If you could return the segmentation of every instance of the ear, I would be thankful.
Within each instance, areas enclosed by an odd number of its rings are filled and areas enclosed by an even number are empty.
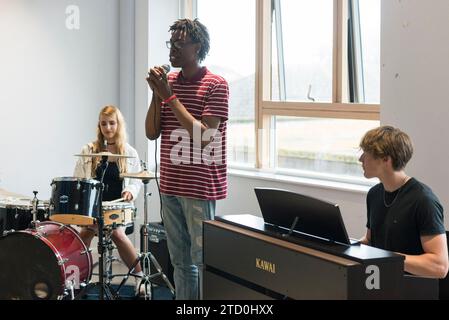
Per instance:
[[[391,156],[386,156],[388,157],[384,157],[382,160],[386,166],[387,165],[393,167],[392,160]]]
[[[195,46],[195,51],[198,56],[199,54],[199,53],[201,50],[201,45],[200,43],[196,43]]]

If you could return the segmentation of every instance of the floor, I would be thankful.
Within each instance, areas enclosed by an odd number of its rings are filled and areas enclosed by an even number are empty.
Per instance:
[[[119,288],[118,298],[124,300],[173,300],[174,296],[169,289],[168,286],[160,285],[161,281],[157,281],[158,285],[153,282],[151,293],[151,296],[142,296],[139,297],[135,295],[135,290],[136,284],[140,283],[141,278],[128,275],[129,270],[123,262],[119,258],[118,252],[115,249],[112,254],[113,258],[112,266],[108,263],[105,262],[110,260],[107,258],[108,253],[105,254],[106,258],[104,263],[106,264],[105,269],[110,271],[111,276],[110,286],[114,292]],[[93,242],[92,258],[93,258],[94,266],[91,283],[98,283],[98,257],[96,246]],[[88,290],[88,294],[82,298],[84,299],[89,300],[99,300],[99,287],[97,286]],[[119,289],[120,283],[122,285]],[[159,278],[153,278],[156,280]]]

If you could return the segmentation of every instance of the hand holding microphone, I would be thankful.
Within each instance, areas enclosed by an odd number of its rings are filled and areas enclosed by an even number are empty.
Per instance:
[[[160,78],[159,79],[159,80],[166,79],[167,74],[170,72],[170,65],[166,64],[165,64],[161,66],[159,70],[162,71],[162,74]]]
[[[150,70],[148,73],[149,75],[147,79],[153,80],[156,79],[157,81],[161,81],[165,79],[166,79],[167,75],[168,74],[170,70],[170,66],[167,64],[165,64],[161,66],[156,66],[150,69]]]
[[[171,90],[168,84],[167,79],[167,75],[170,70],[170,66],[167,64],[160,66],[156,66],[150,69],[148,73],[149,75],[146,79],[152,91],[157,94],[157,96],[163,100],[166,97],[171,95]]]

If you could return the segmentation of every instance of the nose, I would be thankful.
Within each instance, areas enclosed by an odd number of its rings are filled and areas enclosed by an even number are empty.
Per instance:
[[[363,162],[364,154],[363,152],[361,156],[360,156],[358,160],[359,162]]]

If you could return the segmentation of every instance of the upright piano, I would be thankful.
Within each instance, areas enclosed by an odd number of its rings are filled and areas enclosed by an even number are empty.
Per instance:
[[[212,221],[205,221],[203,231],[204,266],[203,273],[203,299],[219,300],[311,299],[438,299],[438,280],[423,278],[404,274],[404,256],[392,252],[360,244],[346,245],[294,233],[280,233],[275,227],[264,224],[264,219],[251,215],[230,215],[218,217]]]

